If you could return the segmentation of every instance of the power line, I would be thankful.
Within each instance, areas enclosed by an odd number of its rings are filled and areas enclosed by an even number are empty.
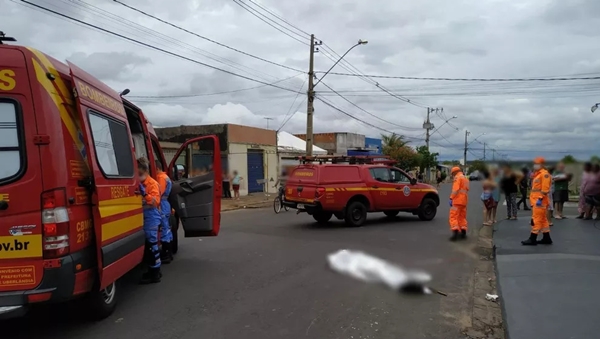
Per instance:
[[[296,108],[288,118],[284,120],[282,124],[278,129],[278,131],[282,129],[293,117],[298,111],[302,105],[306,102],[306,98],[304,98],[298,105]]]
[[[151,18],[163,23],[192,35],[223,47],[234,51],[261,61],[291,70],[305,73],[301,70],[297,69],[275,62],[271,61],[249,53],[243,51],[198,34],[182,27],[155,16],[148,13],[118,0],[113,0],[114,2],[132,10]]]
[[[544,78],[446,78],[424,77],[391,76],[379,75],[363,75],[370,78],[396,79],[411,80],[443,81],[464,81],[497,82],[541,81],[562,81],[585,80],[599,80],[600,76],[590,77],[566,77]],[[331,72],[328,74],[342,76],[363,77],[360,75],[349,73]],[[322,72],[314,72],[317,73],[324,73]]]
[[[156,31],[141,25],[93,5],[80,0],[59,0],[68,4],[70,8],[64,9],[60,9],[69,11],[72,6],[75,5],[79,6],[81,10],[89,12],[92,14],[94,19],[99,18],[105,18],[127,28],[132,28],[137,31],[139,31],[143,34],[142,38],[147,35],[188,50],[194,53],[198,53],[207,58],[218,62],[260,78],[266,80],[263,76],[259,75],[260,73],[272,78],[276,78],[275,77],[264,72],[252,68],[202,49]]]
[[[286,29],[294,34],[298,35],[299,34],[294,32],[282,25],[277,23],[273,20],[268,18],[268,17],[247,5],[239,0],[233,0],[233,2],[251,14],[278,31],[299,42],[305,45],[309,45],[308,43],[301,40],[293,36],[272,24],[261,17],[261,16],[269,20],[283,28]]]
[[[282,123],[277,130],[277,131],[281,130],[289,120],[293,117],[300,107],[304,101],[303,99],[300,104],[298,106],[295,112],[292,112],[292,113],[288,119],[287,117],[291,112],[291,110],[293,106],[300,94],[302,89],[306,83],[308,79],[307,77],[305,80],[300,87],[300,88],[288,110],[288,111],[284,117]]]
[[[369,112],[356,104],[337,92],[328,85],[323,82],[321,82],[324,86],[328,88],[335,93],[340,97],[355,107],[367,114],[383,122],[397,127],[404,130],[410,131],[421,130],[420,128],[413,128],[396,124],[392,122],[379,117]]]
[[[187,57],[141,41],[129,37],[86,22],[81,20],[64,14],[40,5],[35,4],[25,0],[20,1],[43,10],[68,19],[93,28],[100,31],[116,36],[120,38],[158,51],[176,57],[225,73],[251,81],[287,91],[296,92],[295,90],[275,85],[259,80],[239,74],[211,65]]]
[[[184,98],[199,97],[216,95],[236,93],[244,91],[256,89],[268,86],[268,85],[262,84],[263,85],[259,85],[251,87],[234,90],[217,92],[200,94],[180,95],[163,95],[165,96],[157,95],[152,96],[148,95],[141,95],[137,96],[133,95],[128,95],[127,98]],[[276,84],[296,77],[301,74],[296,74],[296,75],[273,82],[269,84],[270,85]]]
[[[273,16],[290,26],[303,33],[309,37],[311,34],[303,30],[292,24],[283,18],[264,7],[252,0],[247,0],[262,9]]]

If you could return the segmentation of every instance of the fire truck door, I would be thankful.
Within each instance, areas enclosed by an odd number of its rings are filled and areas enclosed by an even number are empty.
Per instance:
[[[184,230],[185,237],[217,236],[220,228],[220,219],[222,188],[222,173],[219,139],[213,135],[188,139],[180,148],[175,155],[169,166],[168,172],[173,180],[173,185],[169,200],[171,206],[175,211],[180,220]],[[180,156],[184,151],[191,152],[191,168],[187,169],[187,175],[179,173],[177,163]]]
[[[84,142],[92,177],[80,181],[79,186],[87,188],[91,193],[94,236],[96,245],[98,270],[100,281],[100,289],[104,288],[138,265],[142,260],[144,250],[145,238],[143,230],[143,212],[131,135],[126,114],[120,97],[116,92],[73,64],[69,63],[78,113],[78,131],[80,139]]]

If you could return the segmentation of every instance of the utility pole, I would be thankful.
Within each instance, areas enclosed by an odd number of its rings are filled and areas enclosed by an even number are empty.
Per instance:
[[[267,131],[269,128],[269,122],[270,120],[274,120],[274,118],[266,117],[263,118],[267,121]]]
[[[464,151],[464,155],[463,159],[464,167],[465,172],[466,172],[467,166],[467,159],[468,141],[468,136],[470,133],[469,131],[465,130],[465,136]]]
[[[492,161],[495,161],[495,151],[496,153],[495,149],[492,149],[493,155],[493,157]]]
[[[315,97],[314,88],[314,84],[313,80],[314,74],[314,64],[315,42],[315,38],[314,34],[311,34],[310,53],[309,63],[308,80],[307,103],[307,117],[306,140],[306,156],[312,156],[313,146],[313,129],[314,95]]]
[[[483,145],[483,160],[485,163],[486,159],[486,144],[488,144],[484,142]]]
[[[430,138],[430,132],[434,127],[434,126],[430,121],[430,113],[434,111],[435,110],[431,108],[427,108],[427,116],[426,120],[423,125],[423,128],[426,129],[426,140],[425,138],[427,151],[429,152]],[[426,181],[429,182],[430,178],[430,170],[429,165],[426,169]],[[435,108],[436,112],[439,109]]]

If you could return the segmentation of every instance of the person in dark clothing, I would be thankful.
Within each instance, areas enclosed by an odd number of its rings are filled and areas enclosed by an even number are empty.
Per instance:
[[[500,182],[500,186],[505,195],[506,199],[507,209],[507,219],[512,220],[517,220],[517,208],[516,197],[518,190],[519,183],[522,179],[522,175],[519,173],[513,171],[509,164],[503,164],[503,177]]]
[[[227,199],[231,199],[232,198],[231,194],[230,177],[227,171],[228,170],[224,170],[222,174],[222,180],[223,194],[223,198]]]
[[[525,167],[522,169],[523,179],[520,181],[519,190],[521,194],[521,198],[517,203],[517,210],[520,210],[520,205],[523,204],[523,209],[527,211],[531,209],[527,206],[527,197],[529,182],[529,174],[530,176],[529,170]]]

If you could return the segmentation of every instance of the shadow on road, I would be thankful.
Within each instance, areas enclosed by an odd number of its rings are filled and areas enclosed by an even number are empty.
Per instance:
[[[421,222],[417,216],[405,215],[400,215],[395,217],[377,216],[368,218],[363,226],[357,228],[368,227],[374,228],[379,227],[386,227],[403,223],[405,223],[404,226],[416,226],[419,224],[410,224],[414,222]],[[294,224],[290,227],[298,229],[330,230],[333,229],[355,229],[355,227],[347,226],[343,220],[337,220],[334,216],[328,223],[324,224],[317,223],[316,221],[311,221]]]
[[[0,327],[2,330],[2,338],[35,338],[46,337],[48,333],[75,334],[79,332],[87,331],[90,327],[102,322],[91,321],[79,299],[68,303],[48,304],[33,304],[28,312],[24,317],[0,321]],[[139,289],[139,281],[141,273],[141,269],[134,269],[119,280],[118,290],[119,296],[119,303],[118,307],[122,307],[136,299],[133,292],[135,289]],[[104,321],[110,321],[110,319],[102,320]]]

